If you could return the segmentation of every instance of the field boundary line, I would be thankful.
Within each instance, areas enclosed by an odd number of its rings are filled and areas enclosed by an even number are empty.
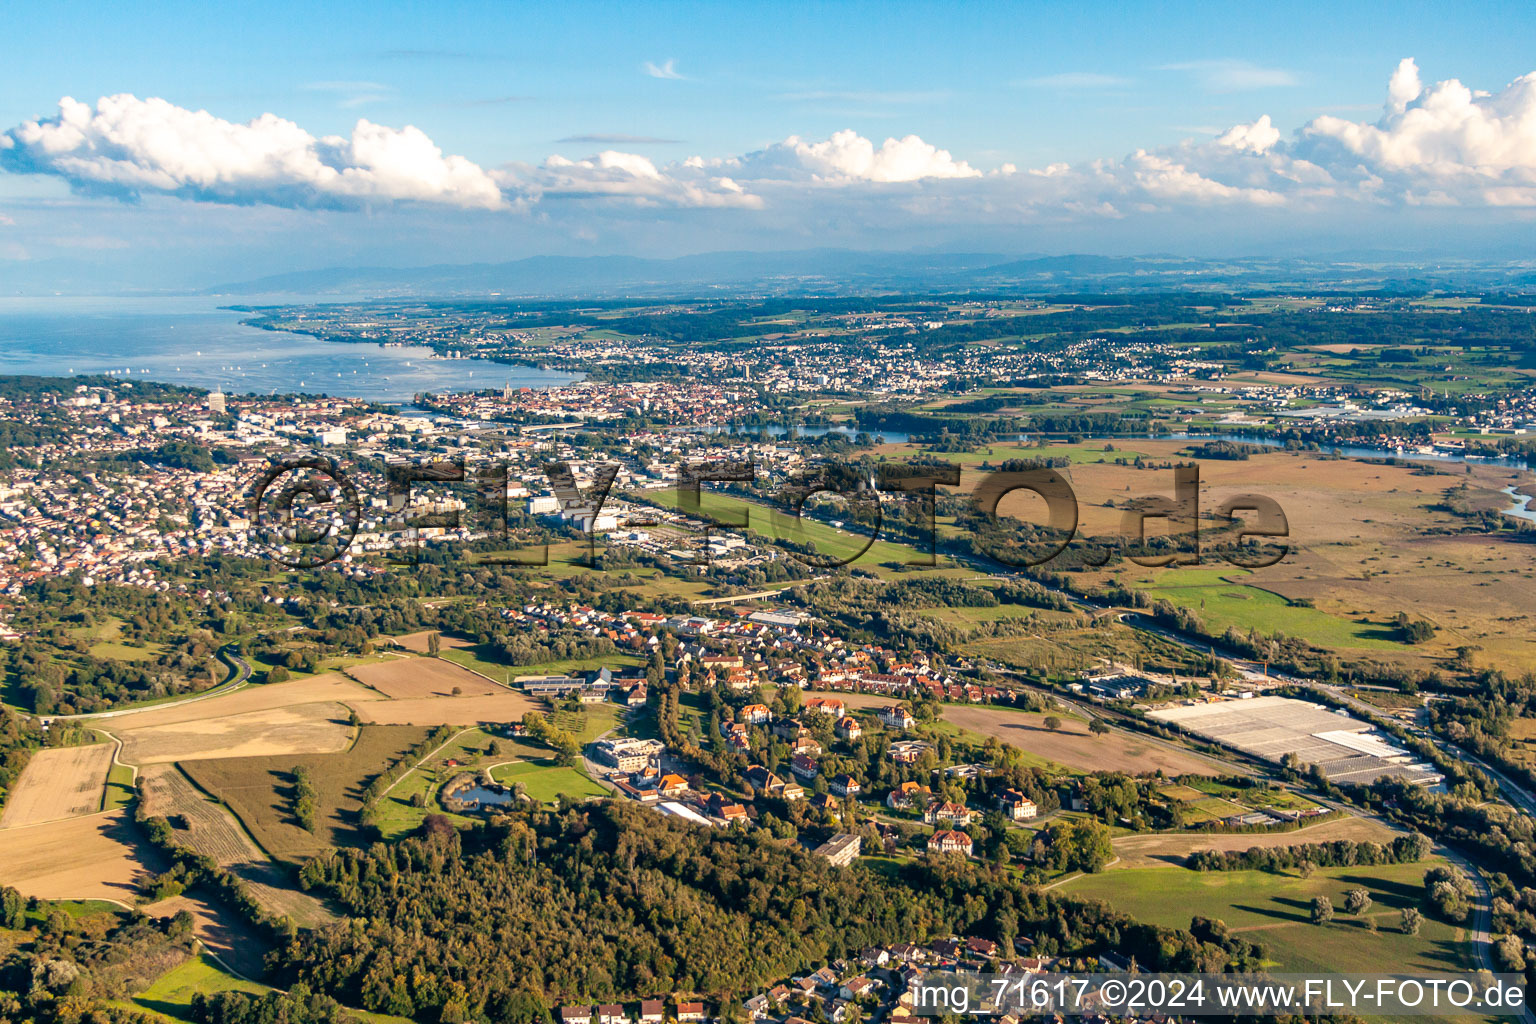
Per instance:
[[[262,844],[248,824],[233,807],[198,783],[182,766],[181,762],[172,762],[172,767],[198,794],[231,817],[239,828],[271,865],[281,870],[286,862],[279,859]]]

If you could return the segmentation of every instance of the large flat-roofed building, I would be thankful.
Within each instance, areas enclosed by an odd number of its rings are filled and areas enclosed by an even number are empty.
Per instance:
[[[665,749],[665,745],[659,740],[645,739],[622,738],[602,740],[595,745],[595,753],[598,760],[623,772],[635,772],[644,769],[652,759],[660,755]]]
[[[816,848],[813,853],[824,857],[835,866],[846,866],[852,863],[859,854],[861,846],[861,836],[851,833],[838,833]]]
[[[535,696],[563,695],[572,691],[584,688],[588,681],[582,677],[567,675],[531,675],[517,677],[513,683],[527,694]]]

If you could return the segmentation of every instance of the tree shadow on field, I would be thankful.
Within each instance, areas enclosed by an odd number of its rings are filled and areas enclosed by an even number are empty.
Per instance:
[[[1242,905],[1234,904],[1234,909],[1279,920],[1302,923],[1311,923],[1311,901],[1290,897],[1276,896],[1268,905]],[[1289,911],[1281,908],[1294,908]]]

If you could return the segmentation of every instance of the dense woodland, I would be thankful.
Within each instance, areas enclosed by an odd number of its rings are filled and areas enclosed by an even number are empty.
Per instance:
[[[1032,889],[1010,873],[952,857],[927,858],[887,873],[860,866],[837,870],[802,849],[776,841],[765,833],[695,829],[636,806],[609,802],[553,812],[522,810],[460,834],[444,819],[428,818],[421,836],[394,844],[324,855],[302,869],[303,884],[344,904],[354,922],[296,937],[272,957],[280,977],[366,1009],[452,1020],[482,1013],[504,1021],[543,1021],[549,1005],[569,1000],[624,999],[675,991],[730,998],[871,944],[976,934],[999,941],[1003,956],[1022,949],[1073,956],[1113,950],[1148,968],[1186,970],[1257,966],[1263,951],[1237,936],[1197,938],[1189,932],[1141,924],[1098,903],[1080,902]]]

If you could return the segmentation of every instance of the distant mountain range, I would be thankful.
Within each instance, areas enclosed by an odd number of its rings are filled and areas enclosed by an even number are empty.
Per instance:
[[[1125,257],[1082,255],[1020,257],[995,254],[897,253],[817,249],[786,252],[721,252],[662,259],[616,256],[575,257],[537,256],[510,262],[416,267],[338,267],[287,273],[205,289],[200,294],[219,296],[269,295],[406,297],[500,297],[538,299],[825,294],[1044,292],[1119,292],[1193,288],[1213,290],[1484,289],[1529,289],[1536,286],[1536,262],[1417,261],[1388,253],[1312,260],[1292,258],[1213,260],[1154,255]]]

